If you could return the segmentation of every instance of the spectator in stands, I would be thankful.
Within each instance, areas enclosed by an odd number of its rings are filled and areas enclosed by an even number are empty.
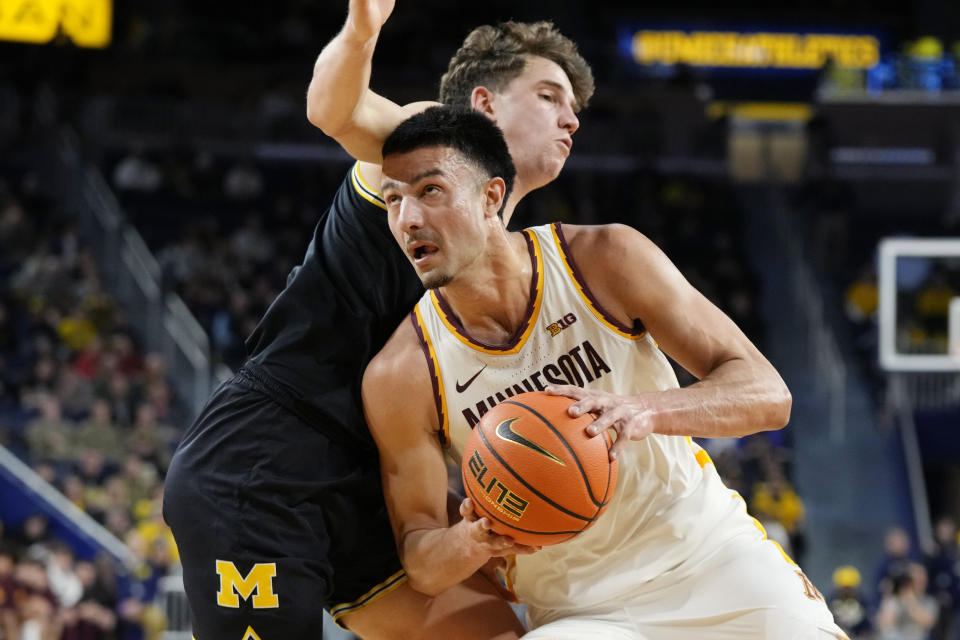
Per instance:
[[[150,501],[154,490],[160,483],[160,478],[157,467],[153,464],[145,462],[141,457],[135,454],[125,456],[119,476],[117,476],[129,492],[130,503],[134,511],[142,501]]]
[[[108,509],[104,515],[103,525],[111,534],[120,539],[125,539],[133,527],[132,519],[129,510],[121,507]]]
[[[906,575],[911,562],[911,546],[910,539],[905,529],[898,526],[893,526],[887,530],[884,540],[884,556],[881,560],[876,571],[875,588],[878,598],[891,594],[894,581],[900,576]]]
[[[78,374],[71,367],[58,365],[57,369],[55,394],[61,404],[63,414],[72,420],[81,418],[89,414],[94,399],[93,386],[89,381]],[[71,423],[71,439],[76,435],[76,426]]]
[[[834,589],[827,599],[828,604],[836,622],[853,640],[866,640],[872,630],[872,626],[866,600],[860,590],[861,580],[860,572],[854,567],[848,565],[837,568],[833,574],[833,585]]]
[[[56,396],[47,394],[38,401],[41,415],[27,424],[24,433],[29,453],[34,460],[66,461],[70,456],[70,443],[72,439],[73,426],[62,418],[60,401]]]
[[[79,509],[86,512],[87,508],[86,489],[81,478],[78,475],[71,473],[64,478],[62,483],[61,490],[65,497],[75,506]]]
[[[2,542],[2,530],[0,530],[0,638],[8,638],[17,639],[19,635],[19,623],[14,596],[16,585],[14,574],[16,564],[16,555],[11,547]]]
[[[133,407],[132,386],[130,377],[116,370],[108,372],[106,378],[102,378],[98,383],[98,395],[106,399],[110,406],[111,414],[118,425],[122,427],[130,427],[133,422]]]
[[[34,247],[33,241],[34,233],[33,225],[20,202],[14,198],[0,205],[0,246],[3,250],[0,254],[0,273],[6,274],[11,270],[23,264]]]
[[[235,258],[253,263],[257,265],[266,265],[275,254],[275,249],[272,235],[265,230],[261,213],[252,212],[246,219],[243,225],[238,228],[230,237],[230,251]]]
[[[102,487],[103,483],[109,474],[106,465],[105,457],[99,449],[93,448],[85,448],[80,451],[78,460],[76,462],[76,471],[87,487]]]
[[[853,344],[858,353],[858,360],[867,376],[868,382],[879,382],[880,373],[877,367],[876,349],[878,340],[877,317],[879,299],[876,267],[871,263],[861,267],[855,279],[848,285],[844,294],[844,311],[853,326]]]
[[[134,510],[137,519],[136,530],[142,537],[145,544],[149,547],[158,539],[164,541],[172,562],[179,562],[179,555],[172,532],[163,519],[162,510],[162,503],[163,489],[162,484],[158,483],[150,500],[142,502],[140,506]]]
[[[145,461],[149,461],[159,470],[165,470],[169,464],[171,455],[171,443],[174,437],[173,428],[169,425],[157,421],[157,412],[153,404],[145,402],[138,406],[135,423],[126,443],[126,450]]]
[[[240,201],[246,201],[255,200],[263,194],[264,186],[263,175],[252,162],[239,162],[229,169],[224,177],[223,192],[229,200]]]
[[[929,578],[929,594],[935,598],[939,607],[937,621],[930,634],[931,640],[957,640],[958,632],[958,608],[960,608],[960,554],[958,548],[957,525],[951,517],[945,516],[937,520],[934,531],[935,537],[933,548],[926,554],[925,562]]]
[[[176,436],[171,430],[173,424],[182,424],[183,421],[178,412],[171,388],[167,381],[162,379],[150,382],[137,389],[141,394],[143,401],[151,407],[160,426],[160,432],[169,443],[176,441]]]
[[[113,174],[113,184],[120,191],[131,191],[145,193],[153,193],[161,187],[163,180],[163,175],[156,163],[145,157],[141,149],[135,148],[116,165]]]
[[[908,563],[906,572],[895,576],[892,580],[891,592],[882,599],[876,618],[876,625],[879,640],[926,640],[929,632],[936,620],[938,606],[934,598],[926,593],[927,577],[925,567],[916,563]]]
[[[30,516],[23,522],[18,535],[12,538],[23,549],[27,556],[34,558],[45,557],[47,546],[51,539],[49,528],[49,521],[45,515],[37,513]]]
[[[154,606],[159,587],[159,580],[166,576],[169,570],[170,556],[164,540],[158,539],[148,546],[138,532],[130,531],[125,538],[128,548],[140,564],[133,572],[118,576],[118,588],[119,640],[143,640],[154,637],[162,629],[164,622],[163,613]]]
[[[17,565],[14,574],[15,583],[14,592],[14,600],[20,631],[20,638],[35,638],[39,640],[45,640],[58,637],[60,629],[55,614],[57,607],[56,600],[50,589],[45,567],[40,561],[29,558],[22,558]]]
[[[862,267],[855,280],[847,287],[844,297],[846,315],[850,321],[859,326],[874,321],[878,307],[878,291],[876,269],[871,263]]]
[[[78,604],[83,592],[83,586],[74,571],[75,557],[74,553],[69,546],[57,540],[53,540],[47,546],[47,554],[44,561],[50,590],[59,606],[68,608]]]
[[[82,376],[91,380],[98,378],[100,373],[100,364],[103,351],[103,340],[97,335],[92,339],[88,345],[77,353],[73,361],[73,368]]]
[[[789,537],[790,547],[796,560],[802,563],[805,547],[805,537],[803,525],[804,511],[803,502],[785,476],[785,470],[770,457],[764,466],[766,479],[754,485],[752,498],[750,502],[750,511],[758,517],[765,516],[778,522]]]
[[[116,601],[115,596],[102,582],[93,563],[81,561],[76,564],[76,574],[83,587],[83,592],[76,606],[63,612],[64,631],[61,640],[106,640],[113,637],[112,631],[116,628],[117,620],[115,611]]]
[[[144,365],[143,359],[136,347],[135,342],[130,333],[124,330],[115,330],[110,337],[110,350],[115,360],[115,371],[120,373],[130,378],[134,378],[142,373]]]
[[[21,398],[24,404],[42,411],[42,404],[45,398],[56,393],[57,382],[56,378],[58,369],[56,361],[52,354],[53,350],[52,342],[49,338],[49,326],[45,325],[35,325],[32,329],[34,333],[32,343],[33,353],[30,354],[32,361],[28,366],[28,373],[21,386]]]
[[[124,450],[120,431],[113,422],[109,404],[104,398],[98,398],[92,404],[88,419],[79,426],[74,435],[73,446],[75,452],[79,453],[88,449],[93,449],[99,452],[109,464],[118,464],[122,457]]]

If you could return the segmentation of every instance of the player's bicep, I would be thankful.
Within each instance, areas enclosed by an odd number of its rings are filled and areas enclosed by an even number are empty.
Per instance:
[[[734,359],[751,357],[757,353],[750,341],[727,315],[684,279],[672,289],[662,289],[670,296],[661,299],[657,308],[661,310],[647,309],[643,321],[651,335],[662,350],[700,380],[724,362]]]
[[[606,260],[608,272],[605,278],[617,289],[612,294],[623,305],[623,313],[632,319],[639,319],[661,349],[698,378],[702,378],[722,363],[734,358],[752,356],[757,351],[746,337],[727,315],[690,284],[668,257],[651,241],[637,231],[627,228],[619,228],[612,240],[615,250],[604,254],[621,258]]]
[[[424,394],[417,392],[416,375],[403,375],[403,371],[392,371],[386,375],[375,359],[364,378],[363,398],[367,421],[379,450],[384,495],[398,542],[406,532],[418,529],[445,527],[447,523],[446,508],[447,471],[441,447],[425,418],[429,405],[419,401]]]

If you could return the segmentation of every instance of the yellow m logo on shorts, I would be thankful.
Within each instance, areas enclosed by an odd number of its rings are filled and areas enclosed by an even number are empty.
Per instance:
[[[255,589],[257,594],[252,597],[252,604],[254,608],[277,608],[280,600],[273,590],[273,579],[276,575],[276,563],[259,563],[254,565],[245,578],[231,561],[216,560],[216,571],[220,578],[220,586],[217,595],[217,604],[224,607],[239,608],[240,597],[247,601]]]

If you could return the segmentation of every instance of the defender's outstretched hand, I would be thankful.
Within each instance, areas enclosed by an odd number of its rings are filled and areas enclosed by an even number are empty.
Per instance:
[[[358,39],[367,40],[378,36],[382,27],[391,13],[395,5],[395,0],[350,0],[347,26]]]
[[[578,417],[586,413],[595,414],[597,418],[586,430],[590,436],[595,436],[612,427],[618,435],[610,450],[611,459],[616,458],[630,440],[642,440],[654,430],[653,420],[654,410],[641,396],[628,396],[587,389],[571,385],[551,385],[546,388],[546,392],[552,395],[562,395],[577,401],[567,410],[571,417]]]

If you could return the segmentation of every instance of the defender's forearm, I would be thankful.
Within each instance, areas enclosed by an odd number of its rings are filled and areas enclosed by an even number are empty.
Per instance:
[[[330,136],[335,138],[356,121],[358,112],[369,89],[373,54],[379,34],[366,38],[357,34],[348,21],[342,30],[330,41],[317,58],[307,94],[307,116],[310,122]]]

